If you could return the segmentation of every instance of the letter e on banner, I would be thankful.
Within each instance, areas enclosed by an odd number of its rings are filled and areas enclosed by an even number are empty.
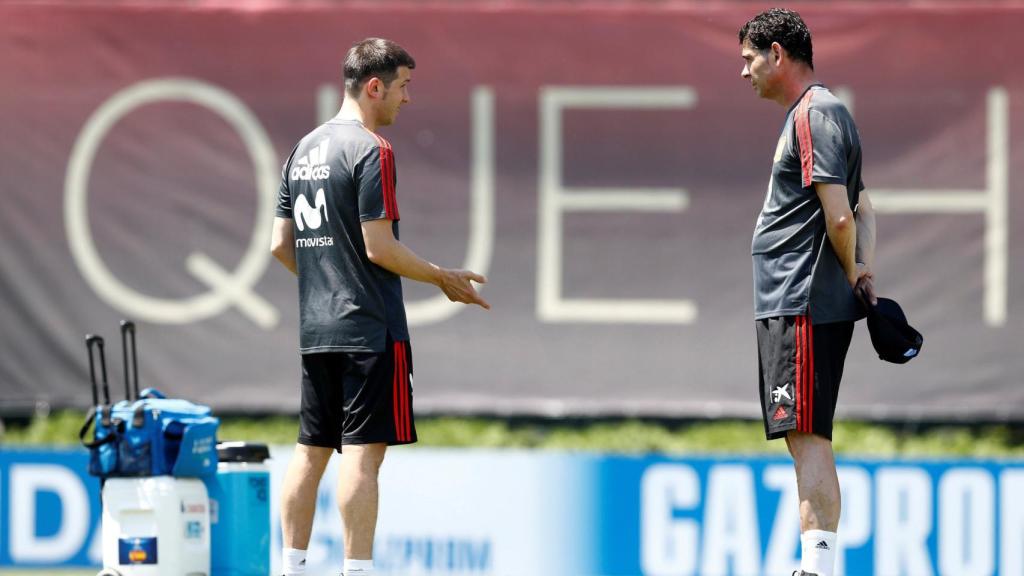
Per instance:
[[[692,324],[697,320],[697,305],[689,300],[669,300],[564,298],[562,287],[563,235],[562,225],[563,215],[568,212],[599,212],[616,211],[677,212],[687,209],[689,202],[689,192],[680,188],[657,189],[570,189],[562,184],[562,109],[620,110],[633,109],[691,109],[697,106],[697,91],[687,86],[657,87],[641,87],[558,86],[542,88],[540,96],[540,148],[538,226],[537,312],[539,320],[549,323],[597,323]]]

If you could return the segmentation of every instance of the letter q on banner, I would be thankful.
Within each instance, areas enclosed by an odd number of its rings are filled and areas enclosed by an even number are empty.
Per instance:
[[[269,262],[269,243],[275,199],[277,172],[275,151],[267,134],[255,115],[236,97],[222,88],[190,78],[161,78],[139,82],[120,91],[102,104],[86,122],[74,145],[66,173],[64,217],[71,253],[84,278],[97,294],[110,306],[140,320],[168,324],[184,324],[215,316],[233,305],[260,327],[270,329],[277,325],[280,315],[272,305],[253,291]],[[254,163],[258,198],[254,228],[248,249],[234,271],[227,270],[204,253],[197,252],[189,255],[185,263],[185,270],[210,288],[207,292],[182,299],[158,298],[139,293],[116,278],[104,262],[96,247],[88,220],[88,183],[93,162],[104,137],[117,122],[130,112],[143,105],[167,101],[192,103],[209,109],[221,116],[238,133]]]

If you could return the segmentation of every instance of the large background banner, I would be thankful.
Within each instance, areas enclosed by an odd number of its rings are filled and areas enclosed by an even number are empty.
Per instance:
[[[371,35],[396,39],[417,58],[410,104],[384,133],[397,151],[403,241],[431,261],[485,272],[491,312],[451,305],[433,287],[406,283],[416,361],[417,406],[420,411],[684,416],[757,415],[756,368],[749,247],[785,109],[757,98],[742,78],[736,31],[760,7],[723,3],[658,3],[631,6],[454,4],[426,7],[380,4],[248,7],[0,5],[0,403],[2,412],[88,404],[84,333],[97,332],[115,341],[117,319],[138,321],[142,383],[235,411],[288,411],[298,407],[296,280],[270,259],[267,247],[280,165],[298,139],[338,109],[340,62],[351,43]],[[797,5],[814,33],[818,77],[851,105],[864,143],[864,178],[880,213],[877,287],[902,303],[927,340],[921,357],[903,368],[882,364],[871,351],[863,327],[855,334],[840,407],[845,415],[875,418],[1014,418],[1024,409],[1024,270],[1024,179],[1024,78],[1011,43],[1024,25],[1024,7],[930,2],[920,6],[831,2]],[[120,357],[109,361],[118,383]]]
[[[391,454],[381,473],[382,499],[373,559],[383,574],[394,576],[516,576],[526,574],[577,576],[746,576],[789,574],[798,567],[799,543],[798,501],[792,463],[788,459],[588,455],[550,452],[400,449]],[[1024,572],[1024,469],[1018,461],[887,461],[842,459],[837,462],[844,505],[836,567],[838,576],[900,576],[967,575],[1018,576]],[[98,480],[85,474],[87,457],[83,450],[0,451],[0,567],[97,566],[102,561]],[[307,569],[313,574],[335,574],[343,561],[342,529],[334,495],[337,469],[332,465],[321,483]],[[279,502],[280,487],[291,453],[286,447],[271,451],[271,502]],[[272,574],[279,574],[280,528],[275,505],[271,528]]]

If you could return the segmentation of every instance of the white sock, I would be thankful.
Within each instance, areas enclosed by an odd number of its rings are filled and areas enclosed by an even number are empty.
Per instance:
[[[289,548],[283,548],[282,557],[283,565],[283,569],[285,576],[300,576],[305,574],[306,560],[306,550],[302,550]]]
[[[801,562],[801,570],[821,576],[834,576],[835,551],[837,540],[837,533],[820,530],[810,530],[802,533],[801,538],[802,549]]]
[[[366,576],[370,576],[374,574],[374,567],[372,559],[368,560],[344,559],[343,572],[345,576],[353,575]]]

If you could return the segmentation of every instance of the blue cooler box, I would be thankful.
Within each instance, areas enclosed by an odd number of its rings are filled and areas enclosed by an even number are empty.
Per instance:
[[[267,576],[270,571],[270,477],[266,461],[270,459],[267,445],[236,442],[222,442],[217,445],[219,462],[216,476],[207,480],[211,517],[211,573],[218,576]]]

